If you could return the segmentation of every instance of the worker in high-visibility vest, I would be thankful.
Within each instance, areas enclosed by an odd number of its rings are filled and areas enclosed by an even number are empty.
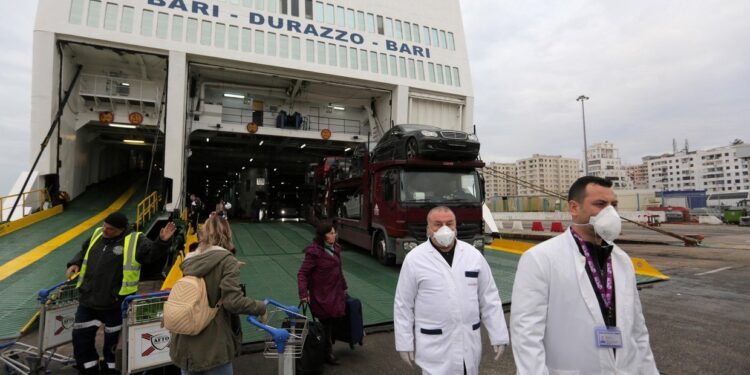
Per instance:
[[[120,306],[125,297],[138,292],[141,264],[148,264],[163,258],[169,248],[172,237],[176,230],[175,225],[171,222],[161,229],[158,240],[152,242],[142,233],[129,229],[127,217],[118,211],[106,217],[101,227],[95,229],[91,237],[84,242],[81,251],[68,263],[66,276],[70,278],[73,274],[78,273],[79,304],[75,317],[73,340],[74,355],[80,374],[120,373],[115,370],[115,352],[121,328],[122,320]],[[95,347],[96,331],[104,324],[104,362],[100,366],[98,353]]]

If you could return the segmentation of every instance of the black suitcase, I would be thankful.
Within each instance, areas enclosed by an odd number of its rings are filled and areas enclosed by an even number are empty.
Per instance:
[[[303,345],[302,356],[295,361],[296,373],[300,375],[306,375],[321,374],[324,369],[324,363],[326,356],[326,348],[325,339],[326,341],[325,329],[320,321],[316,319],[314,315],[307,323],[308,332]],[[301,305],[303,315],[307,315],[307,305]]]
[[[364,338],[362,308],[361,301],[358,299],[347,295],[345,303],[346,305],[346,313],[340,325],[334,331],[334,340],[336,340],[348,343],[353,350],[355,344],[363,345],[363,336]]]

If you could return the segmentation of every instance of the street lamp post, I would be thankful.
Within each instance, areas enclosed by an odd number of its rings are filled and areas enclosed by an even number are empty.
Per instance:
[[[582,114],[583,128],[584,150],[584,175],[588,175],[588,167],[587,144],[586,131],[585,120],[584,101],[590,98],[584,95],[580,95],[577,99],[577,101],[580,101],[582,106]]]

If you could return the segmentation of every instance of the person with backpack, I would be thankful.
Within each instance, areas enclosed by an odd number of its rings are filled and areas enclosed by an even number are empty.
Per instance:
[[[324,325],[326,334],[325,361],[332,365],[338,365],[339,361],[332,352],[332,345],[333,331],[343,323],[342,319],[345,315],[345,303],[348,287],[343,274],[341,255],[341,247],[336,241],[336,231],[331,221],[323,221],[316,227],[316,235],[312,243],[304,249],[305,257],[298,273],[298,287],[299,297],[302,302],[309,304],[312,312]]]
[[[197,250],[186,258],[180,266],[185,277],[177,281],[170,294],[169,301],[165,303],[164,320],[165,327],[172,331],[170,350],[170,356],[174,364],[181,369],[183,375],[224,375],[233,373],[232,360],[239,356],[242,342],[242,332],[239,314],[261,316],[261,321],[265,321],[266,309],[265,303],[245,297],[240,284],[240,263],[229,249],[234,249],[231,229],[228,222],[220,217],[216,213],[212,213],[203,225]],[[189,296],[178,293],[178,284],[190,282],[188,276],[205,283],[205,301],[189,301]],[[205,328],[199,326],[187,327],[179,322],[174,322],[175,312],[180,307],[168,306],[172,301],[184,303],[191,312],[186,315],[196,324],[205,324]],[[208,313],[209,318],[213,313],[214,317],[206,322],[200,322],[200,316],[204,316]],[[175,323],[180,329],[176,333],[173,327]],[[215,309],[212,313],[205,310]]]

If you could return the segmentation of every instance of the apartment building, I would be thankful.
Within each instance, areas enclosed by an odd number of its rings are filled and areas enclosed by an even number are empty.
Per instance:
[[[521,159],[516,162],[517,176],[520,180],[528,182],[545,190],[566,195],[573,182],[582,175],[581,170],[581,163],[579,159],[567,158],[560,156],[534,154],[531,158]],[[518,195],[537,195],[544,194],[539,189],[526,186],[518,185]]]
[[[648,166],[645,162],[640,164],[632,165],[623,167],[626,172],[630,178],[633,184],[634,189],[649,189],[648,170]]]
[[[493,162],[487,164],[483,169],[483,173],[485,180],[485,189],[487,197],[502,196],[513,196],[518,195],[518,185],[515,179],[517,176],[516,167],[516,163],[501,163]]]
[[[614,189],[627,190],[633,189],[633,183],[625,168],[623,168],[618,150],[613,143],[606,141],[601,143],[597,143],[591,146],[587,149],[588,167],[588,175],[606,179],[612,181]]]

